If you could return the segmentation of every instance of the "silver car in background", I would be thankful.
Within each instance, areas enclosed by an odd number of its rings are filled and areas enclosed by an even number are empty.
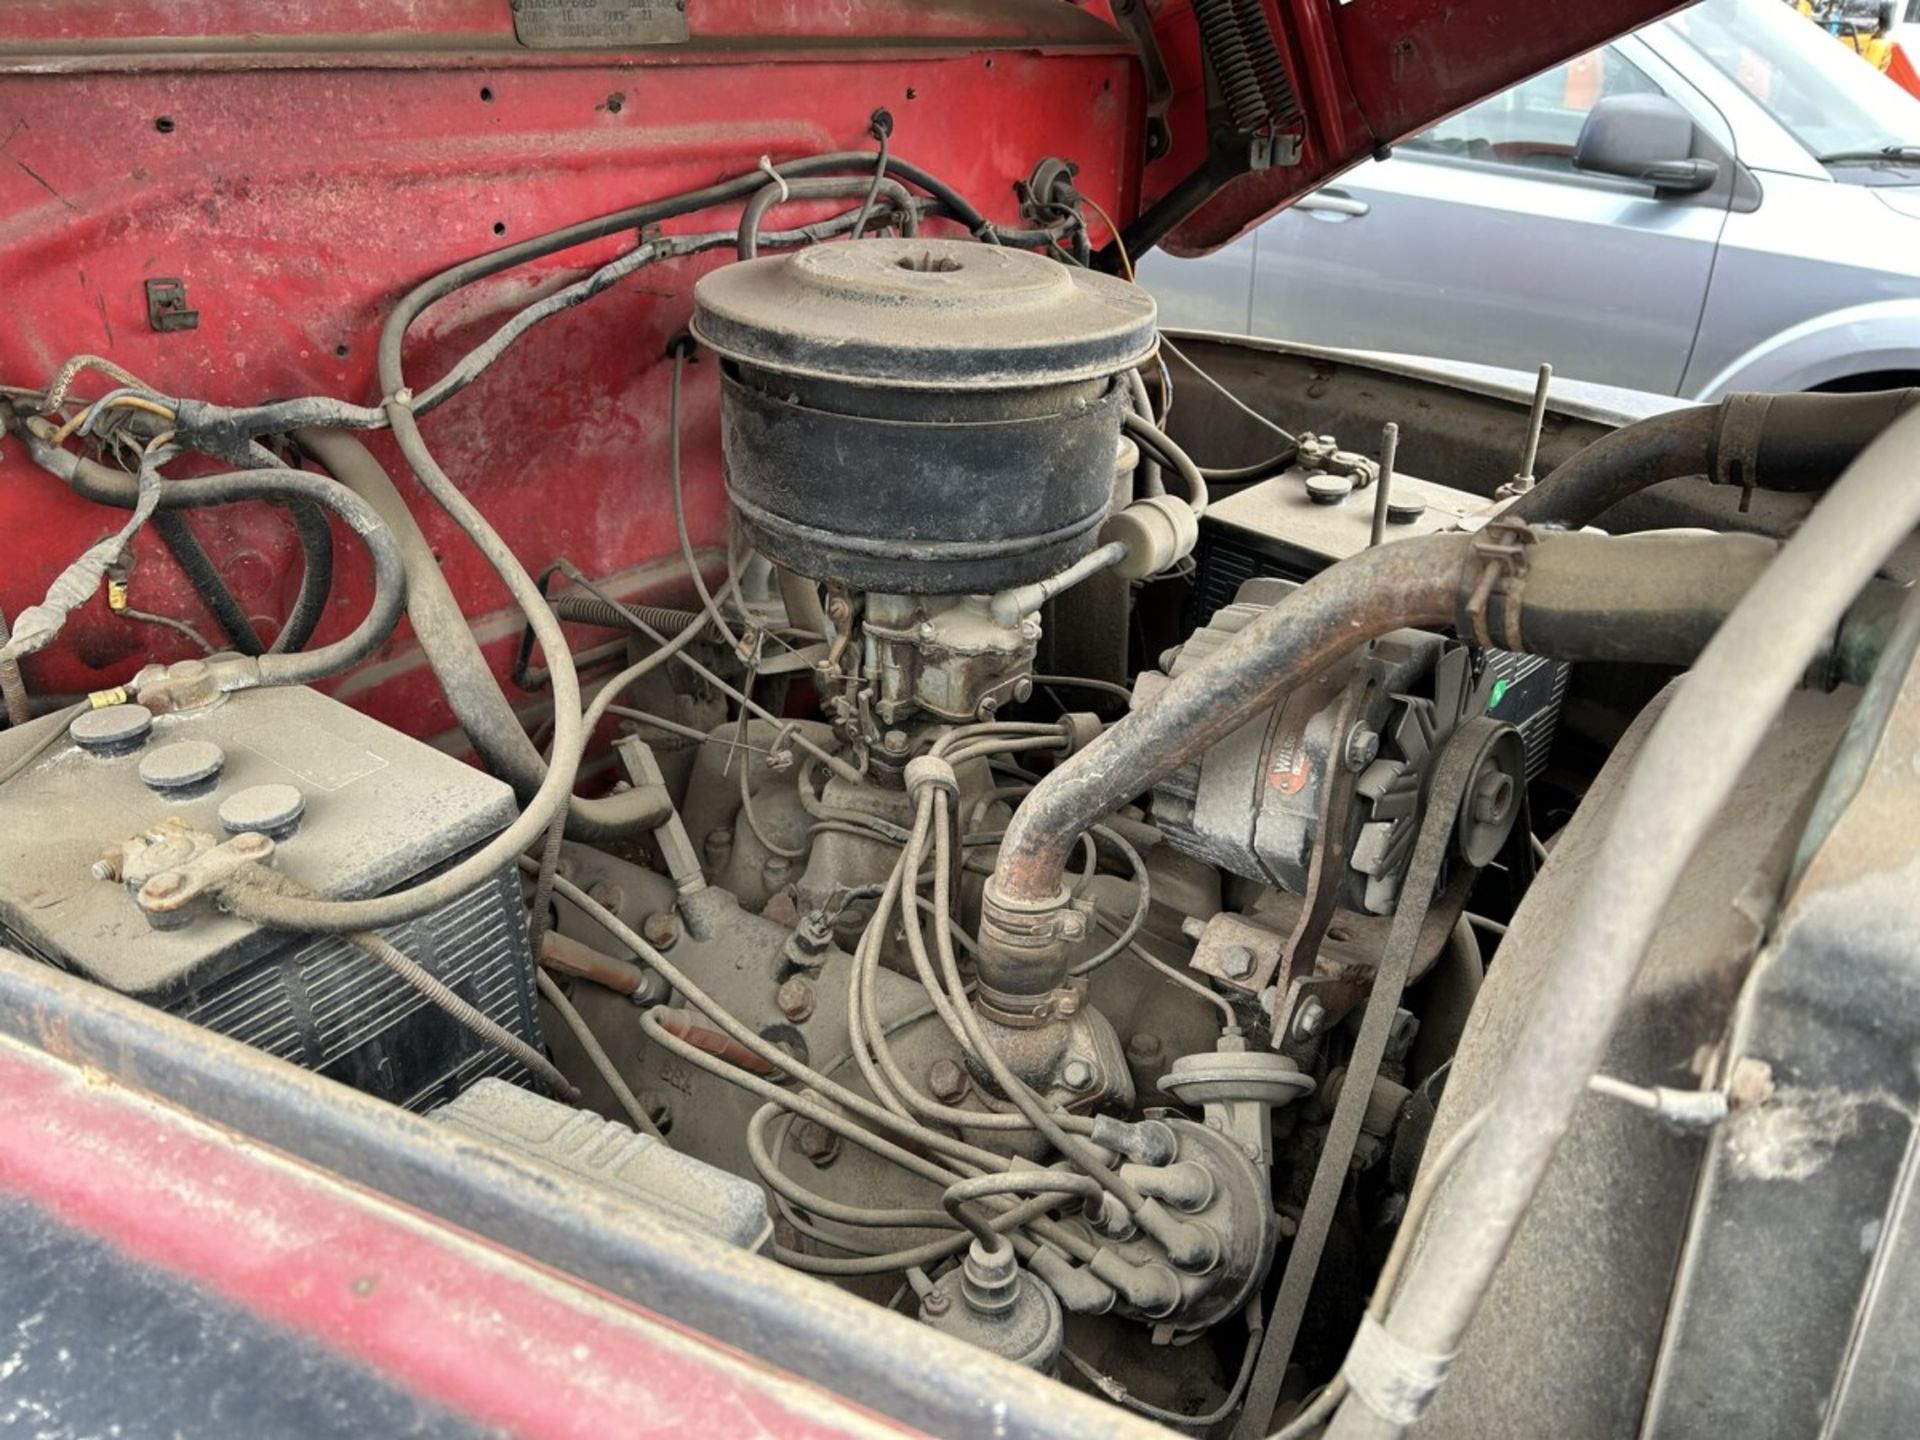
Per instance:
[[[1735,390],[1869,389],[1920,382],[1920,103],[1778,0],[1709,0],[1459,113],[1316,192],[1219,252],[1198,261],[1152,253],[1139,268],[1168,325],[1530,368],[1544,360],[1568,377],[1707,400]]]

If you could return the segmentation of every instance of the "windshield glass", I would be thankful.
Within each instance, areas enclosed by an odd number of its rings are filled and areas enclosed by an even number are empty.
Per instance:
[[[1892,146],[1920,146],[1920,103],[1781,0],[1705,0],[1668,22],[1817,157]]]

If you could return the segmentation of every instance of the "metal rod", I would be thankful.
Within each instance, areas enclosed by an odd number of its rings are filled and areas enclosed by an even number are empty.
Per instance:
[[[1539,444],[1543,428],[1550,384],[1553,372],[1550,364],[1542,363],[1539,368],[1520,468],[1514,478],[1513,486],[1515,493],[1523,493],[1532,487]]]
[[[998,625],[1015,627],[1024,617],[1038,612],[1049,599],[1092,575],[1125,561],[1129,552],[1125,542],[1115,541],[1098,548],[1064,570],[1035,583],[1015,587],[993,594],[990,603],[991,614]]]
[[[1398,427],[1396,422],[1386,422],[1382,434],[1380,472],[1376,485],[1372,518],[1370,546],[1378,546],[1384,542],[1397,451]]]

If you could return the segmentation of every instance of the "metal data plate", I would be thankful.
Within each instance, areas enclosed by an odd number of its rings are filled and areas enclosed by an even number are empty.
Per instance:
[[[524,47],[540,49],[625,48],[684,43],[690,38],[684,0],[511,0],[516,36]]]

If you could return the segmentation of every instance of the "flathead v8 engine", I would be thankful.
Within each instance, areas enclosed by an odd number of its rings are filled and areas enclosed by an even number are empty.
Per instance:
[[[1378,458],[1276,422],[1278,351],[1244,362],[1257,407],[1160,334],[1147,292],[1097,268],[1072,166],[1048,160],[1020,186],[1023,220],[1002,224],[884,148],[799,158],[506,246],[418,284],[396,306],[377,352],[378,404],[314,396],[220,405],[82,353],[41,385],[3,387],[6,445],[117,522],[37,580],[0,635],[0,941],[58,969],[416,1113],[530,1192],[646,1215],[735,1275],[777,1263],[837,1286],[830,1303],[890,1308],[888,1331],[996,1384],[1040,1385],[982,1350],[1189,1433],[1395,1433],[1424,1415],[1557,1144],[1572,1129],[1585,1177],[1626,1185],[1646,1236],[1620,1238],[1563,1195],[1530,1242],[1537,1252],[1633,1243],[1648,1312],[1606,1375],[1645,1374],[1676,1266],[1726,1279],[1689,1159],[1644,1128],[1596,1145],[1573,1124],[1671,880],[1688,857],[1619,776],[1640,746],[1676,792],[1674,746],[1639,709],[1776,581],[1777,539],[1689,524],[1618,536],[1592,526],[1651,479],[1831,479],[1911,397],[1813,397],[1666,416],[1567,456],[1536,486],[1547,393],[1523,424],[1523,470],[1465,466],[1460,489],[1397,471],[1397,456],[1458,455],[1475,428],[1382,434]],[[596,543],[644,502],[638,480],[572,529],[573,556],[499,530],[429,445],[434,419],[538,327],[620,285],[660,323],[643,381],[672,430],[655,498],[667,555],[609,557]],[[1734,792],[1738,853],[1692,887],[1751,871],[1775,880],[1699,911],[1755,930],[1736,959],[1693,913],[1669,921],[1682,1014],[1653,1003],[1618,1043],[1647,1084],[1599,1076],[1603,1097],[1700,1134],[1732,1121],[1733,1004],[1780,886],[1813,874],[1879,733],[1822,696],[1779,733],[1781,781]],[[1894,713],[1880,658],[1920,643],[1882,554],[1860,572],[1796,561],[1807,593],[1741,661],[1826,691],[1872,680],[1861,714]],[[270,500],[306,562],[293,612],[262,636],[185,518]],[[409,330],[450,296],[581,245],[599,246],[592,270],[477,294],[438,340],[463,349],[434,380],[408,374]],[[91,694],[39,693],[102,614],[151,642]],[[1586,866],[1612,879],[1575,926],[1532,910]],[[207,609],[191,621],[138,608],[159,560]],[[1488,1335],[1571,1321],[1529,1291],[1499,1298]],[[504,584],[512,609],[481,618],[450,535]],[[1204,467],[1168,431],[1176,414],[1193,448],[1258,439],[1258,463]],[[1547,967],[1548,945],[1503,941],[1490,979],[1478,936],[1527,938],[1529,924],[1593,962]],[[412,505],[357,433],[379,432],[420,487]],[[1732,792],[1755,747],[1694,757]],[[1640,817],[1628,843],[1596,840],[1611,813]],[[1333,371],[1312,370],[1293,404],[1320,405]],[[1723,705],[1713,735],[1739,737],[1753,716]],[[1473,1202],[1436,1210],[1448,1175]]]

